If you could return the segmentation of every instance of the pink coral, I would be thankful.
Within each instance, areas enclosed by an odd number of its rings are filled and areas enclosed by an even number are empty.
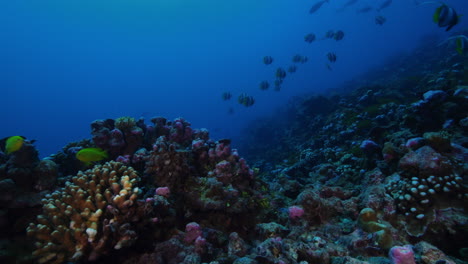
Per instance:
[[[389,252],[389,256],[393,264],[415,264],[414,253],[411,246],[410,245],[407,245],[403,246],[395,246],[391,248]]]
[[[182,118],[178,118],[176,119],[175,119],[170,128],[169,140],[182,144],[192,140],[193,131],[190,126],[192,125],[184,119]]]
[[[197,238],[202,236],[202,232],[201,228],[199,224],[195,222],[191,222],[186,225],[185,236],[184,240],[186,243],[190,243],[194,242]]]
[[[406,148],[410,149],[415,150],[419,148],[424,145],[426,140],[424,138],[420,137],[415,137],[417,138],[412,138],[407,141],[405,145]]]
[[[304,213],[304,209],[298,206],[292,206],[288,208],[289,216],[290,219],[297,219],[302,217]]]
[[[166,198],[169,197],[170,193],[170,189],[167,187],[160,187],[155,190],[156,195],[158,195],[166,197]]]
[[[122,156],[118,156],[116,159],[117,162],[120,162],[125,164],[129,164],[130,162],[130,155],[124,155]]]
[[[110,137],[109,144],[111,148],[119,149],[125,146],[125,142],[123,132],[120,130],[116,128],[111,131],[110,132]]]

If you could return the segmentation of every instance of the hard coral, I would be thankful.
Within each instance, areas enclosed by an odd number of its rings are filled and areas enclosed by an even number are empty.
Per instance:
[[[134,118],[130,117],[120,117],[115,120],[115,128],[116,128],[122,131],[128,131],[132,129],[132,128],[136,126],[136,122]]]
[[[389,254],[393,264],[415,264],[414,253],[411,246],[410,245],[406,245],[404,246],[396,246],[391,248]]]
[[[28,234],[36,239],[37,250],[33,253],[38,259],[38,263],[62,263],[66,261],[77,261],[83,259],[93,260],[113,249],[118,249],[130,245],[138,237],[134,229],[133,222],[137,221],[136,200],[140,191],[135,185],[140,181],[135,169],[113,161],[97,166],[85,172],[80,172],[67,183],[65,187],[50,194],[43,201],[43,214],[37,217],[37,223],[31,223],[27,230]]]

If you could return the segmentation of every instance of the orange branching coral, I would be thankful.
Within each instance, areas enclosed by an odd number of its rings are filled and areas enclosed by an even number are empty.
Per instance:
[[[31,223],[27,230],[28,234],[36,239],[36,249],[33,254],[38,258],[38,263],[62,263],[66,261],[77,261],[81,259],[93,260],[113,249],[118,249],[132,244],[137,236],[133,229],[132,222],[137,212],[137,198],[140,191],[136,186],[139,181],[139,177],[134,169],[117,162],[110,162],[100,165],[84,172],[80,172],[67,183],[65,187],[52,193],[42,200],[43,206],[43,214],[37,217],[37,223]]]

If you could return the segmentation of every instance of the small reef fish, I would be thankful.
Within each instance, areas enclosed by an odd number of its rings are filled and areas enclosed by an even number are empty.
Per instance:
[[[274,59],[270,56],[265,56],[263,59],[263,63],[266,65],[268,65],[272,63]]]
[[[327,56],[328,60],[332,63],[336,62],[337,57],[335,53],[333,53],[329,52],[328,54],[327,52]]]
[[[342,40],[344,36],[344,32],[341,30],[339,30],[334,33],[334,37],[333,38],[337,41]]]
[[[260,82],[259,86],[260,90],[264,91],[268,89],[269,87],[270,86],[268,81],[263,81],[261,82]]]
[[[438,46],[440,46],[445,43],[453,39],[455,39],[455,48],[458,54],[462,55],[466,55],[468,52],[468,37],[464,35],[455,35],[457,36],[453,36],[440,43]]]
[[[313,5],[309,11],[310,14],[312,14],[319,10],[324,3],[329,2],[329,0],[324,0],[320,1]]]
[[[461,35],[456,38],[456,51],[461,55],[466,55],[468,47],[468,39],[465,35]]]
[[[106,151],[102,149],[98,148],[86,148],[82,149],[76,153],[76,158],[81,161],[85,163],[86,165],[90,165],[93,162],[100,161],[106,159],[108,159],[108,155]]]
[[[378,25],[382,25],[386,22],[386,18],[382,16],[376,16],[375,19],[375,23]]]
[[[232,94],[229,92],[224,92],[222,95],[222,99],[225,101],[230,100],[232,98]]]
[[[338,12],[344,11],[347,7],[351,6],[358,2],[358,0],[350,0],[344,4],[341,8],[337,9]]]
[[[282,68],[281,67],[277,69],[275,76],[279,79],[284,79],[286,76],[286,71]]]
[[[381,10],[386,8],[390,6],[392,4],[392,0],[387,0],[383,2],[377,9],[377,11],[381,11]]]
[[[11,153],[19,150],[23,145],[25,138],[20,136],[11,136],[13,137],[9,137],[6,141],[5,148],[6,154],[10,154]]]
[[[450,7],[445,4],[443,4],[437,8],[433,16],[433,21],[438,24],[439,27],[446,27],[446,31],[449,31],[453,26],[457,25],[459,21],[459,17],[454,9]]]
[[[305,56],[299,55],[301,54],[297,54],[293,56],[292,61],[294,63],[304,63],[308,61],[308,58]]]
[[[348,7],[352,5],[353,5],[359,1],[357,0],[349,0],[348,3],[347,1],[343,7]]]
[[[289,67],[288,70],[289,73],[293,73],[297,71],[297,66],[293,65]]]
[[[251,96],[248,95],[244,93],[240,95],[239,94],[238,100],[239,104],[241,104],[245,106],[245,107],[249,107],[253,105],[255,103],[255,99]]]
[[[305,42],[312,43],[314,40],[315,42],[316,36],[316,35],[312,33],[307,34],[304,38]]]
[[[327,39],[333,38],[335,34],[334,30],[328,30],[325,35],[324,38]]]
[[[370,6],[366,6],[366,7],[361,8],[357,10],[357,13],[367,13],[373,10],[374,9]]]

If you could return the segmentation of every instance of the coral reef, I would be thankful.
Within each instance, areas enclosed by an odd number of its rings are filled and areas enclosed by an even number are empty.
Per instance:
[[[95,260],[102,255],[108,253],[113,249],[117,250],[132,245],[138,235],[137,226],[149,216],[143,214],[142,210],[143,206],[138,204],[137,199],[140,191],[137,186],[139,178],[135,170],[120,163],[112,161],[98,166],[84,172],[80,172],[68,182],[65,187],[46,196],[43,200],[43,213],[37,217],[37,224],[31,223],[27,230],[28,234],[37,240],[36,245],[37,249],[33,254],[39,257],[38,263],[63,263],[64,261]]]
[[[91,123],[91,138],[69,144],[58,153],[40,161],[32,141],[26,140],[20,149],[7,155],[0,150],[0,229],[0,263],[105,263],[225,264],[260,263],[264,264],[419,263],[430,264],[453,263],[461,264],[468,262],[468,191],[468,120],[467,116],[468,95],[467,60],[444,49],[424,46],[418,49],[418,57],[398,57],[372,72],[326,95],[307,95],[292,99],[289,105],[267,118],[250,123],[239,148],[248,158],[241,157],[229,139],[212,140],[207,129],[193,129],[188,121],[180,117],[171,121],[162,117],[154,117],[149,124],[131,117],[97,120]],[[109,153],[109,160],[99,161],[91,167],[78,161],[74,156],[80,149],[98,146]]]
[[[419,49],[425,60],[416,59],[412,56],[395,58],[387,63],[386,69],[399,68],[405,71],[391,73],[383,67],[365,75],[329,96],[306,95],[293,99],[290,103],[267,118],[256,120],[247,126],[240,149],[251,163],[260,170],[259,178],[268,183],[271,207],[266,210],[272,211],[298,204],[305,210],[302,217],[288,220],[286,213],[271,217],[291,230],[290,237],[301,218],[308,219],[298,224],[307,227],[313,226],[314,234],[319,237],[325,226],[339,226],[343,233],[334,233],[332,228],[327,229],[327,236],[336,236],[341,245],[347,245],[351,256],[384,256],[392,246],[413,245],[420,243],[431,243],[446,253],[467,261],[466,247],[468,234],[467,229],[467,208],[468,143],[466,119],[468,101],[466,83],[467,62],[464,58],[424,45]],[[413,248],[416,261],[422,260],[423,251]],[[317,105],[327,101],[329,106],[314,110]],[[264,132],[273,127],[282,127],[268,134]],[[324,263],[339,261],[323,259]],[[329,250],[331,256],[339,255]]]

